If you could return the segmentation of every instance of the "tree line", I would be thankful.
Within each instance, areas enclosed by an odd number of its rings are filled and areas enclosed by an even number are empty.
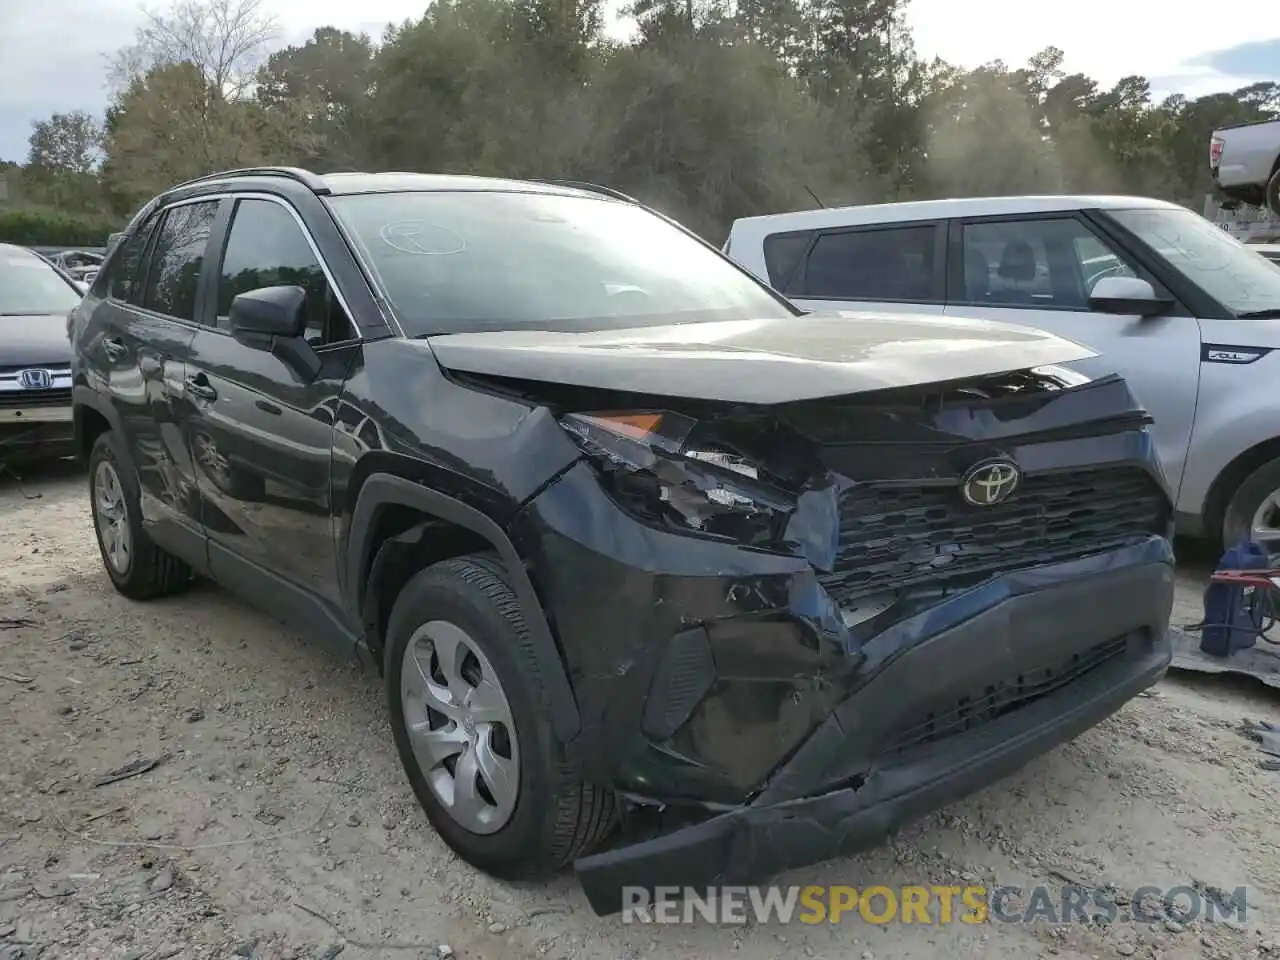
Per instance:
[[[101,119],[79,110],[35,122],[18,190],[26,204],[95,217],[125,218],[150,196],[174,183],[220,169],[271,163],[335,170],[409,170],[595,181],[633,194],[717,242],[735,217],[810,206],[954,196],[1070,192],[1128,193],[1166,198],[1198,209],[1212,187],[1207,166],[1209,136],[1214,127],[1280,116],[1280,83],[1261,83],[1192,100],[1177,94],[1156,102],[1146,78],[1129,75],[1107,89],[1085,75],[1063,71],[1064,52],[1050,46],[1017,68],[998,61],[969,70],[919,56],[903,16],[909,0],[636,0],[624,11],[636,28],[625,42],[608,37],[601,0],[435,0],[419,19],[388,26],[379,39],[322,26],[302,45],[278,46],[278,26],[257,0],[173,0],[172,7],[148,11],[134,43],[111,60],[112,103]]]

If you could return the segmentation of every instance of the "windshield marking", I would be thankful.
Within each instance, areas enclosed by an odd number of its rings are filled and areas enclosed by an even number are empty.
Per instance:
[[[388,246],[398,251],[412,255],[432,256],[439,255],[452,255],[464,252],[467,246],[465,238],[456,232],[446,227],[426,221],[407,220],[384,224],[379,230],[379,237]],[[438,238],[448,238],[450,242],[443,244],[431,244],[433,234]]]

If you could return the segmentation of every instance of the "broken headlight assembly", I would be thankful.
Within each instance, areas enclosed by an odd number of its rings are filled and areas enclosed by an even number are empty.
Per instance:
[[[644,522],[733,540],[762,548],[778,544],[796,501],[761,477],[760,467],[729,447],[695,438],[698,421],[680,414],[663,411],[630,411],[619,413],[575,413],[562,416],[559,421],[596,466],[603,486],[624,511]]]

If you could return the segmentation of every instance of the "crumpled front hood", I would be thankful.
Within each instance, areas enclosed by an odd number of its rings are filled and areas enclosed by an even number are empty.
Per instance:
[[[948,381],[1082,359],[1098,355],[1088,348],[1039,330],[984,320],[849,311],[775,319],[681,323],[581,333],[522,330],[438,335],[427,339],[441,366],[459,372],[668,396],[747,403],[770,404]]]
[[[0,316],[0,366],[9,367],[35,366],[64,367],[70,364],[71,348],[68,336],[66,314],[47,315]]]

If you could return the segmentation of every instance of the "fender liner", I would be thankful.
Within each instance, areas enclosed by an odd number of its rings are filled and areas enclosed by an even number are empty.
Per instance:
[[[356,612],[363,608],[367,585],[364,574],[371,562],[373,523],[380,508],[390,504],[407,506],[467,529],[489,541],[498,553],[510,578],[530,634],[532,649],[542,681],[549,695],[552,729],[561,743],[570,743],[580,731],[581,721],[575,698],[545,613],[523,562],[506,532],[492,519],[480,511],[440,492],[390,474],[374,473],[363,482],[351,520],[346,576],[347,590]]]

